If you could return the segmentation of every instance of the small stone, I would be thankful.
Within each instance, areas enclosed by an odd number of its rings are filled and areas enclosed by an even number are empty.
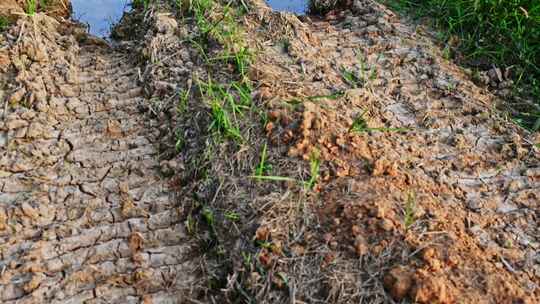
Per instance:
[[[379,223],[379,227],[385,231],[387,231],[388,232],[393,230],[394,229],[394,225],[392,221],[388,219],[382,219]]]
[[[31,292],[40,286],[41,282],[45,279],[45,275],[41,273],[35,273],[32,276],[32,278],[29,282],[25,284],[23,288],[26,292],[30,293]]]
[[[23,202],[21,206],[21,211],[22,209],[23,214],[33,219],[37,219],[39,216],[38,212],[28,203],[27,202]]]
[[[356,253],[359,257],[366,255],[369,251],[368,246],[368,244],[364,237],[361,235],[357,235],[355,238],[355,243],[354,245]]]
[[[28,122],[24,120],[17,119],[15,120],[11,120],[6,123],[6,126],[8,130],[12,130],[21,128],[27,126],[28,126]]]
[[[41,124],[37,122],[32,122],[34,123],[31,123],[27,131],[27,132],[26,136],[29,138],[40,138],[44,133],[44,126]]]
[[[353,236],[358,236],[361,232],[360,227],[356,225],[353,225],[351,229]]]
[[[135,232],[131,234],[129,238],[129,247],[132,253],[135,253],[143,249],[144,243],[145,242],[144,238],[142,234],[138,232]]]
[[[22,101],[26,93],[26,89],[23,88],[18,90],[14,93],[13,93],[9,99],[9,103],[12,104],[16,104]]]
[[[178,26],[178,25],[175,19],[171,18],[168,14],[161,14],[157,16],[156,24],[156,28],[159,33],[165,34],[169,33],[173,33],[174,31]]]

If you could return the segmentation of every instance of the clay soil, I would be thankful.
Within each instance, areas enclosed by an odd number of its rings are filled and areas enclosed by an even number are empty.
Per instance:
[[[196,79],[204,79],[211,73],[195,47],[186,40],[198,27],[165,4],[126,18],[115,31],[121,39],[113,44],[88,35],[81,26],[54,14],[17,15],[16,20],[0,37],[1,120],[0,125],[0,303],[540,303],[540,137],[518,128],[495,110],[498,100],[485,88],[475,85],[465,71],[445,59],[425,28],[413,26],[373,0],[358,0],[323,16],[300,17],[272,11],[262,0],[249,0],[247,12],[239,21],[253,57],[248,76],[253,85],[254,115],[246,115],[241,123],[244,140],[240,145],[216,140],[209,132],[209,108],[195,92],[188,96],[188,111],[178,112],[178,91],[196,92]],[[255,180],[252,175],[266,145],[267,175],[288,177],[288,181]],[[216,66],[220,79],[235,78],[232,67]],[[308,180],[316,175],[312,188],[292,180]],[[182,149],[178,149],[178,134],[183,134]]]

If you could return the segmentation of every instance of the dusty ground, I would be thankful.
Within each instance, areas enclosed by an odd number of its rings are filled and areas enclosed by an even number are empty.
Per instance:
[[[298,17],[272,12],[262,1],[254,0],[241,22],[255,59],[250,70],[256,108],[242,125],[245,141],[238,145],[216,140],[208,130],[208,106],[193,92],[183,113],[176,111],[179,89],[190,91],[197,79],[205,79],[211,72],[186,38],[198,30],[190,21],[165,14],[167,6],[143,14],[148,29],[114,48],[82,33],[78,26],[41,15],[23,17],[0,38],[2,93],[5,101],[0,132],[0,299],[2,303],[139,303],[234,302],[249,303],[538,303],[540,299],[540,155],[538,135],[526,133],[497,115],[494,96],[474,85],[458,67],[446,61],[420,28],[409,27],[388,10],[372,1],[354,1],[347,10],[334,11],[323,17]],[[265,141],[268,145],[269,175],[308,180],[314,156],[320,163],[320,175],[313,190],[292,182],[255,181],[251,178]],[[235,78],[226,66],[215,66],[219,79]],[[186,139],[180,152],[173,153],[178,133]],[[208,211],[215,216],[215,227],[208,224]],[[358,75],[347,83],[344,70]],[[190,219],[201,220],[194,234]],[[269,117],[261,126],[257,116]]]

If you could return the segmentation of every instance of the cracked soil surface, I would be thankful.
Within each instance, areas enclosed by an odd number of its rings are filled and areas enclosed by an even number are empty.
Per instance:
[[[139,108],[145,102],[139,82],[140,72],[128,54],[91,41],[78,42],[74,35],[61,29],[61,24],[44,15],[21,19],[12,32],[20,36],[7,36],[8,51],[2,53],[2,60],[8,58],[16,69],[15,81],[18,86],[8,100],[10,104],[30,103],[31,107],[18,106],[9,108],[2,123],[0,169],[0,303],[128,303],[153,300],[157,303],[182,301],[180,293],[190,285],[190,267],[184,260],[186,251],[184,226],[180,224],[176,201],[167,180],[160,176],[154,143],[158,138],[154,128],[159,122],[148,118]]]

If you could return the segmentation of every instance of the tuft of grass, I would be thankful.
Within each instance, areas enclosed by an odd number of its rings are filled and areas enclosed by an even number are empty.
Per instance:
[[[37,4],[36,0],[27,0],[26,3],[26,13],[31,16],[35,15],[35,14],[37,11]]]
[[[251,93],[250,88],[245,85],[240,85],[235,82],[227,84],[221,84],[215,83],[210,76],[207,82],[197,80],[198,87],[201,95],[206,102],[210,105],[212,121],[208,129],[215,131],[216,134],[221,134],[228,138],[241,142],[243,139],[238,122],[238,116],[244,116],[244,111],[248,110],[251,104]]]
[[[267,144],[265,143],[261,154],[261,158],[259,163],[256,168],[255,172],[255,176],[263,176],[270,171],[271,167],[271,165],[267,163],[266,159],[267,155]]]
[[[362,133],[374,131],[387,132],[403,132],[410,131],[410,129],[406,128],[385,128],[387,127],[375,128],[369,127],[367,122],[364,117],[364,115],[368,112],[365,109],[362,113],[355,118],[348,132]]]
[[[320,152],[316,149],[311,152],[310,157],[310,179],[307,181],[306,186],[309,189],[313,189],[317,182],[319,178],[320,174]]]
[[[342,67],[340,71],[341,71],[341,75],[347,84],[356,89],[356,88],[360,88],[364,86],[364,83],[363,79],[361,79],[359,75],[353,71],[349,70],[344,67]]]
[[[151,3],[151,0],[133,0],[132,5],[132,6],[136,8],[140,8],[142,7],[145,11],[148,10],[149,7]]]
[[[491,68],[493,64],[502,68],[510,69],[510,75],[514,82],[513,91],[507,102],[506,108],[511,114],[515,122],[522,126],[535,131],[540,130],[540,55],[540,1],[522,0],[455,0],[451,1],[443,0],[380,0],[391,8],[419,18],[427,18],[440,33],[440,38],[446,46],[444,53],[446,58],[454,57],[460,63],[475,69],[486,70]],[[457,51],[452,53],[451,48]]]
[[[308,181],[301,181],[294,178],[281,176],[270,176],[264,175],[262,167],[267,166],[265,161],[266,153],[266,145],[261,156],[261,161],[257,167],[255,175],[249,177],[254,179],[263,181],[286,182],[290,182],[297,183],[301,185],[306,189],[313,190],[319,179],[320,175],[320,152],[316,149],[311,152],[310,157],[310,175]]]
[[[224,213],[224,217],[230,221],[233,222],[238,222],[240,220],[240,216],[237,212],[233,211],[227,211]]]
[[[8,19],[2,16],[0,16],[0,32],[4,31],[9,25],[10,23]]]
[[[367,63],[361,54],[358,54],[358,62],[359,66],[358,71],[354,71],[346,68],[347,67],[341,67],[340,72],[341,70],[341,75],[347,84],[354,88],[360,88],[364,87],[371,81],[377,77],[377,71],[375,67],[369,68]]]
[[[178,131],[176,134],[176,136],[175,149],[177,153],[180,153],[184,147],[186,142],[185,138],[181,131]]]

